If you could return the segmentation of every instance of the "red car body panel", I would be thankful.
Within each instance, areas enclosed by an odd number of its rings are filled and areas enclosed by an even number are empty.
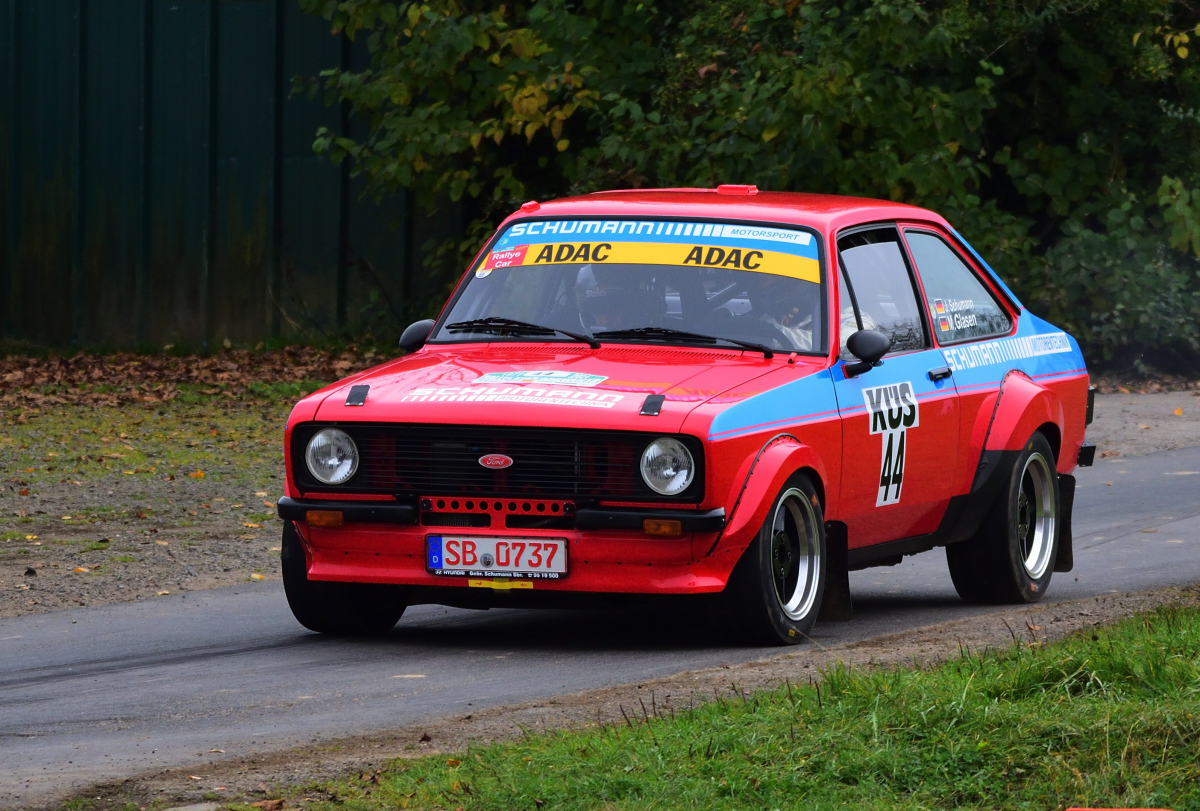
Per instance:
[[[497,234],[515,222],[587,218],[708,220],[802,226],[820,234],[828,312],[842,312],[837,243],[841,231],[867,223],[915,224],[944,236],[1012,316],[1012,332],[968,345],[941,348],[937,343],[915,356],[899,355],[855,380],[846,379],[839,356],[839,319],[831,318],[828,354],[819,357],[778,351],[773,358],[738,349],[609,344],[595,351],[582,344],[551,341],[436,343],[327,387],[298,403],[288,420],[285,438],[286,496],[292,499],[388,500],[387,494],[303,490],[297,483],[292,436],[299,425],[402,424],[543,427],[688,435],[704,443],[704,495],[698,503],[641,505],[679,513],[724,509],[724,528],[660,539],[636,530],[455,529],[460,535],[567,538],[570,563],[566,577],[527,584],[536,591],[697,594],[722,590],[734,566],[760,530],[774,495],[799,471],[811,476],[818,489],[826,520],[845,528],[849,545],[864,561],[896,541],[928,537],[936,545],[951,503],[977,492],[986,453],[1019,451],[1038,429],[1056,444],[1058,472],[1070,475],[1084,441],[1089,381],[1077,343],[1026,311],[942,218],[931,211],[889,202],[823,195],[769,193],[730,196],[708,189],[602,193],[525,207],[504,222]],[[402,584],[416,587],[471,588],[467,580],[434,576],[426,568],[425,537],[449,529],[363,522],[322,529],[299,519],[310,579]],[[888,382],[888,370],[926,362],[952,367],[955,376],[915,395],[920,421],[908,430],[906,485],[900,502],[877,508],[881,445],[860,388]],[[545,391],[558,406],[490,401],[481,408],[488,391],[474,382],[484,375],[534,368],[603,376],[594,388]],[[639,413],[646,396],[664,395],[661,413],[650,418]],[[364,406],[345,405],[351,385],[370,385]],[[633,507],[637,502],[615,499],[598,507]],[[492,581],[476,585],[504,590],[514,584]],[[460,290],[480,261],[478,256],[459,285]]]

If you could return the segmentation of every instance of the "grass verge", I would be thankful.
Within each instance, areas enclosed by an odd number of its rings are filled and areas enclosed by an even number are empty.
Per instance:
[[[1018,645],[1004,652],[969,653],[936,668],[826,672],[824,683],[795,685],[734,700],[719,700],[694,708],[675,706],[666,696],[629,710],[622,724],[526,737],[520,741],[472,748],[464,753],[395,761],[382,770],[308,789],[326,798],[303,806],[314,809],[466,808],[471,809],[562,808],[932,808],[965,807],[1060,809],[1072,806],[1198,809],[1200,800],[1200,610],[1172,606],[1048,646]]]

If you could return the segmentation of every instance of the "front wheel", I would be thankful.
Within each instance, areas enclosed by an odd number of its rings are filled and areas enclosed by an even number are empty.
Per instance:
[[[990,604],[1017,604],[1039,602],[1048,587],[1057,555],[1060,526],[1058,478],[1052,449],[1042,433],[1034,433],[1018,457],[1006,484],[975,537],[947,547],[947,559],[954,586],[961,597],[968,602]]]
[[[827,558],[822,509],[814,487],[806,474],[797,474],[788,481],[777,495],[758,534],[733,571],[718,607],[723,622],[743,643],[773,645],[800,643],[810,633],[820,608],[826,580]]]
[[[291,521],[286,521],[282,538],[281,561],[286,598],[294,616],[301,625],[315,632],[333,635],[376,635],[385,633],[395,625],[406,608],[406,592],[399,587],[387,585],[314,581],[308,579],[305,556],[297,530]]]

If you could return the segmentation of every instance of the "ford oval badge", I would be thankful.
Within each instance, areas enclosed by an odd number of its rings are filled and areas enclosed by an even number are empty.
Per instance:
[[[489,454],[479,458],[478,462],[481,466],[491,469],[502,469],[510,467],[515,462],[512,458],[506,455],[500,454]]]

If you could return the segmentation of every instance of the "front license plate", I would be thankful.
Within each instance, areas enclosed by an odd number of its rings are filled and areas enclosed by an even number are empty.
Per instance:
[[[528,579],[559,579],[567,573],[567,541],[563,539],[522,539],[450,536],[427,536],[427,570],[434,575],[523,578]]]

